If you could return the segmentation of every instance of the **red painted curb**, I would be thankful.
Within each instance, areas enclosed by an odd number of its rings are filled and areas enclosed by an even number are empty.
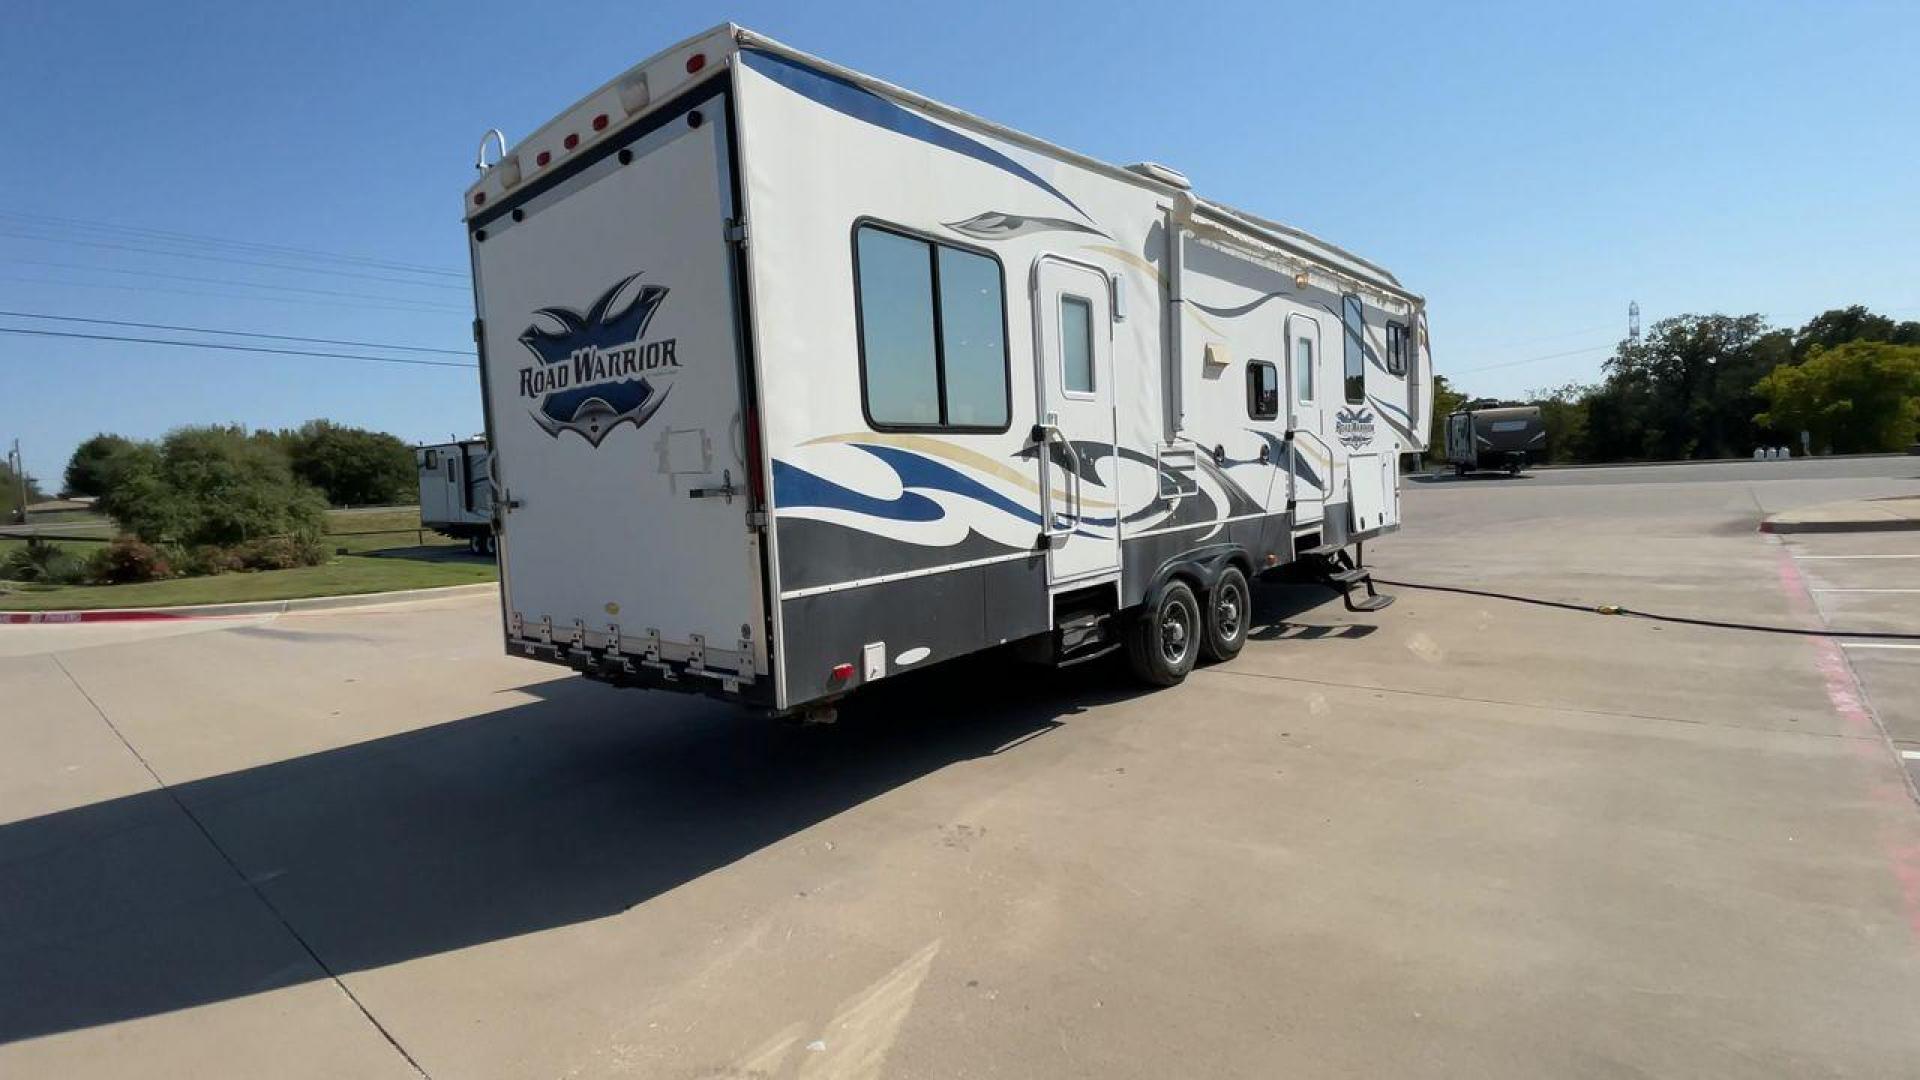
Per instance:
[[[213,616],[198,616],[158,611],[136,610],[102,610],[94,611],[4,612],[0,612],[0,624],[73,623],[100,622],[174,620]]]

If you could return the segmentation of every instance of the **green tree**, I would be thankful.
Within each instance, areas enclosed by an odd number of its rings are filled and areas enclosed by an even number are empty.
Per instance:
[[[279,436],[295,476],[322,491],[334,505],[367,505],[417,502],[418,478],[414,456],[408,445],[393,435],[341,425],[323,419],[311,421]]]
[[[116,459],[115,482],[99,504],[126,531],[148,542],[170,541],[188,545],[232,545],[263,537],[285,535],[312,540],[323,531],[326,502],[317,490],[295,479],[285,456],[267,442],[250,438],[239,427],[187,427],[172,432],[158,444],[139,443]]]
[[[1595,460],[1663,460],[1743,456],[1764,438],[1754,419],[1762,406],[1753,389],[1756,381],[1783,358],[1784,339],[1768,329],[1760,315],[1729,316],[1715,314],[1681,316],[1658,321],[1642,341],[1623,341],[1606,364],[1607,378],[1588,403],[1589,443]]]
[[[1431,420],[1429,430],[1429,445],[1425,459],[1429,465],[1443,464],[1446,460],[1445,433],[1446,417],[1461,408],[1468,399],[1467,395],[1455,389],[1446,376],[1436,374],[1433,381],[1433,400]]]
[[[1831,453],[1894,451],[1905,449],[1914,439],[1920,420],[1920,346],[1856,340],[1835,347],[1815,349],[1802,364],[1778,366],[1757,382],[1756,391],[1768,405],[1755,421],[1781,431],[1809,431],[1817,451]]]
[[[111,485],[115,460],[135,446],[134,441],[118,435],[102,433],[89,438],[76,448],[65,469],[64,488],[68,494],[78,496],[104,496]]]
[[[1596,388],[1570,381],[1561,387],[1535,391],[1527,402],[1539,408],[1547,435],[1547,461],[1554,463],[1585,461],[1588,453],[1589,407]]]
[[[1854,341],[1868,341],[1907,345],[1920,344],[1920,321],[1896,322],[1889,317],[1875,314],[1862,305],[1853,305],[1846,308],[1833,309],[1814,317],[1793,336],[1792,362],[1803,362],[1815,349],[1829,349]]]

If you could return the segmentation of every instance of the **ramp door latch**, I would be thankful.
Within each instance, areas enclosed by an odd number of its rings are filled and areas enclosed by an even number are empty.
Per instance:
[[[723,470],[722,486],[716,487],[697,487],[689,490],[689,497],[694,498],[722,497],[729,505],[738,492],[731,479],[730,470]]]

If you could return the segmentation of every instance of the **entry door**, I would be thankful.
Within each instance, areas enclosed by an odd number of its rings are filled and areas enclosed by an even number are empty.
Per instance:
[[[1115,454],[1115,422],[1110,283],[1104,272],[1047,255],[1036,263],[1034,286],[1039,434],[1046,444],[1037,455],[1050,582],[1061,583],[1116,572],[1120,566],[1115,490],[1102,481],[1098,465]],[[1108,475],[1118,482],[1110,460]]]
[[[1319,324],[1311,317],[1294,313],[1287,318],[1287,391],[1289,406],[1289,489],[1295,505],[1295,525],[1313,524],[1323,520],[1326,497],[1332,487],[1335,462],[1329,431],[1330,396],[1339,393],[1338,386],[1329,382]]]

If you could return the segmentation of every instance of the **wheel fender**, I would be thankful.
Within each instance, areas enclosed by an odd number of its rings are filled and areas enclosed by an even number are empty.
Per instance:
[[[1199,594],[1209,592],[1224,569],[1234,565],[1251,578],[1250,563],[1244,553],[1235,545],[1219,545],[1189,552],[1168,561],[1157,570],[1143,598],[1141,610],[1151,610],[1157,606],[1166,588],[1175,580],[1186,580]]]

